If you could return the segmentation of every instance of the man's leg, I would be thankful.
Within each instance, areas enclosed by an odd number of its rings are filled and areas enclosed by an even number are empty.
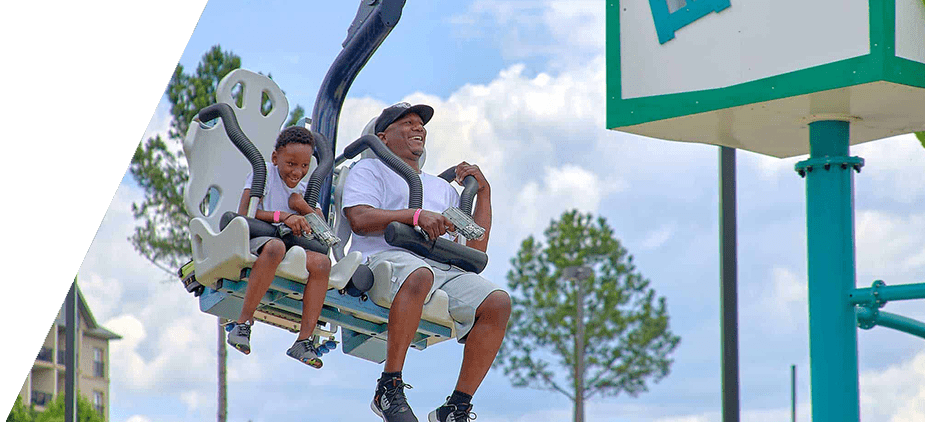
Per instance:
[[[475,393],[491,366],[502,343],[511,311],[511,301],[507,293],[503,291],[494,291],[487,297],[477,309],[474,323],[466,338],[462,363],[456,390],[471,396]]]
[[[434,276],[428,268],[419,268],[408,276],[401,286],[391,304],[388,323],[387,355],[384,372],[389,373],[398,372],[402,370],[407,352],[419,326],[425,300],[433,284]]]
[[[434,283],[434,274],[428,267],[417,267],[405,278],[391,303],[388,323],[387,354],[384,372],[378,381],[371,409],[386,422],[418,422],[409,405],[403,391],[406,386],[401,377],[401,373],[407,352],[419,326],[424,303]],[[397,268],[408,268],[401,265],[425,265],[419,260],[412,258],[411,260],[395,266]]]
[[[475,418],[472,408],[471,400],[491,366],[502,343],[511,311],[511,303],[509,295],[505,292],[496,288],[492,283],[474,274],[455,278],[441,287],[451,298],[450,313],[457,322],[457,334],[461,333],[465,341],[463,360],[455,389],[444,404],[428,414],[428,421],[434,422],[457,421],[467,421]],[[468,332],[464,332],[466,327],[470,327]]]

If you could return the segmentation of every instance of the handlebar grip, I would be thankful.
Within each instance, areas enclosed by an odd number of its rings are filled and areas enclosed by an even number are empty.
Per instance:
[[[267,173],[266,166],[264,159],[259,151],[243,132],[236,118],[234,111],[228,104],[222,103],[216,103],[202,109],[198,114],[200,122],[205,122],[217,118],[221,118],[226,133],[231,141],[250,163],[254,172],[253,177],[250,195],[253,198],[258,198],[263,196]]]
[[[481,273],[488,264],[488,256],[483,252],[460,244],[441,237],[430,241],[426,240],[410,226],[397,222],[392,222],[386,228],[384,238],[389,245],[403,248],[417,254],[439,262],[456,266],[468,272]]]

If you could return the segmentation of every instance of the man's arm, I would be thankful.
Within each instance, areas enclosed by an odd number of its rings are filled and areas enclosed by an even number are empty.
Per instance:
[[[383,210],[367,205],[357,205],[343,210],[354,232],[364,236],[381,235],[389,223],[396,221],[412,226],[416,209],[390,210]],[[418,218],[418,224],[428,235],[432,240],[449,231],[455,230],[453,224],[441,214],[429,211],[422,210]]]
[[[475,208],[472,215],[473,219],[477,224],[485,229],[485,234],[482,239],[474,240],[467,240],[466,245],[486,253],[491,229],[492,218],[490,186],[486,179],[477,165],[471,165],[464,161],[457,166],[456,171],[456,181],[461,184],[462,180],[467,176],[471,175],[475,177],[479,185],[476,197]]]

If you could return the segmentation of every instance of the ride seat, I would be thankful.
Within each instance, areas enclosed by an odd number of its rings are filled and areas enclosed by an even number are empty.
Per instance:
[[[226,133],[222,118],[213,126],[206,126],[197,119],[192,122],[183,143],[190,174],[184,197],[186,210],[193,217],[190,223],[190,234],[197,282],[213,289],[220,279],[239,280],[244,269],[251,268],[257,257],[249,251],[249,227],[243,217],[236,217],[222,230],[219,225],[221,216],[228,211],[237,211],[243,187],[250,165],[241,152],[236,149]],[[276,83],[263,75],[237,68],[219,82],[216,92],[217,102],[231,105],[242,130],[261,153],[266,161],[271,157],[277,136],[288,115],[289,106],[288,101]],[[291,247],[275,272],[278,277],[304,284],[308,276],[304,251],[298,247]],[[362,259],[358,252],[342,257],[332,268],[328,287],[340,290],[345,286]],[[238,107],[233,94],[239,90],[243,105]],[[264,98],[268,101],[269,111],[265,113]],[[314,158],[308,177],[317,165]]]
[[[336,259],[340,256],[344,256],[345,246],[353,233],[349,223],[343,212],[343,194],[345,182],[353,164],[342,166],[336,170],[337,178],[334,191],[333,202],[336,210],[333,229],[342,242],[332,248]],[[450,316],[448,309],[449,301],[447,294],[441,290],[434,290],[425,300],[421,319],[445,326],[450,327],[455,338],[455,324]],[[374,279],[372,287],[366,294],[375,304],[387,308],[391,306],[390,295],[390,289],[392,281],[392,265],[387,262],[381,262],[370,268]],[[370,134],[374,135],[375,117],[365,127],[360,136]],[[368,149],[361,154],[361,158],[377,158],[373,152]],[[426,149],[419,161],[420,166],[424,163],[426,156]],[[442,341],[449,338],[436,339]]]

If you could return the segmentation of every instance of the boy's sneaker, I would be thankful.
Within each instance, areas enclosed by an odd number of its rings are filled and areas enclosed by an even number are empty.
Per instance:
[[[313,341],[310,339],[305,339],[303,340],[298,340],[287,350],[286,354],[291,357],[317,369],[322,367],[321,354],[314,345]]]
[[[247,322],[243,323],[238,323],[233,322],[229,323],[232,327],[227,336],[227,343],[246,355],[251,351],[249,342],[251,330],[251,324]]]
[[[405,388],[413,388],[406,384],[399,378],[394,378],[384,383],[378,382],[376,391],[371,405],[371,409],[386,422],[418,422],[418,421],[407,402],[404,392]]]
[[[428,422],[466,422],[477,419],[477,415],[473,412],[471,412],[472,407],[473,407],[471,403],[461,404],[451,404],[448,402],[429,413],[428,418]]]

